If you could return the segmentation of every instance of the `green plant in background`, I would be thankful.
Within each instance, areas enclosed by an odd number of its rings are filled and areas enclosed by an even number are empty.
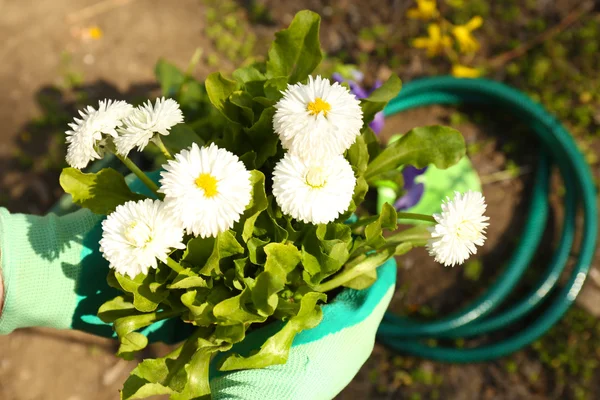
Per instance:
[[[415,38],[412,42],[413,47],[426,50],[428,57],[445,56],[452,64],[451,74],[457,77],[476,78],[482,74],[482,70],[467,66],[475,53],[479,50],[479,44],[472,33],[483,24],[483,17],[475,16],[464,24],[453,24],[441,15],[437,7],[436,0],[417,0],[417,7],[407,10],[407,18],[430,22],[427,26],[428,36]],[[448,2],[452,7],[461,7],[463,2]]]
[[[210,66],[217,66],[223,56],[234,65],[248,65],[252,63],[254,54],[254,50],[256,43],[256,36],[246,19],[243,11],[236,2],[229,0],[206,0],[205,3],[207,7],[205,16],[208,24],[205,30],[205,34],[214,44],[216,52],[207,55],[207,61]],[[257,5],[252,5],[251,10],[251,15],[256,20],[268,20],[269,18],[264,9]]]

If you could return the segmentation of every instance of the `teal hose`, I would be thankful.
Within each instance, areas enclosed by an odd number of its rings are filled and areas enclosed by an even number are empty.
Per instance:
[[[587,275],[596,247],[598,215],[593,177],[589,168],[568,131],[540,105],[521,92],[498,82],[482,79],[459,79],[451,77],[435,77],[411,82],[404,87],[400,95],[389,103],[384,112],[387,117],[412,108],[434,105],[473,104],[491,106],[496,110],[516,116],[529,126],[540,142],[540,156],[526,222],[517,248],[510,258],[504,270],[486,292],[464,308],[445,318],[426,322],[387,313],[378,331],[378,340],[390,348],[400,352],[440,361],[463,363],[487,361],[507,355],[533,342],[553,326],[573,303]],[[513,291],[534,257],[547,224],[549,208],[548,201],[550,174],[552,165],[557,166],[565,186],[563,229],[557,246],[549,264],[533,289],[522,298],[499,310]],[[476,347],[458,348],[428,345],[428,339],[447,339],[473,337],[505,330],[520,321],[521,329],[508,338]],[[566,283],[558,286],[558,280],[564,270],[570,254],[577,254],[576,262]],[[575,214],[579,209],[583,218],[581,242],[573,249],[576,226]]]

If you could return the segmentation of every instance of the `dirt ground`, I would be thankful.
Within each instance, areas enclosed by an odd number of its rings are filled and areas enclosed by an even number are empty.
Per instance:
[[[207,54],[216,52],[215,43],[206,36],[208,2],[197,0],[162,1],[158,0],[0,0],[0,87],[5,95],[0,98],[0,204],[15,212],[44,213],[61,194],[57,184],[57,169],[36,161],[56,146],[56,138],[38,135],[32,140],[29,133],[47,121],[48,97],[60,105],[60,112],[72,117],[77,99],[69,89],[75,79],[90,100],[105,96],[130,99],[156,92],[157,87],[153,80],[153,66],[160,56],[185,69],[196,48],[200,48]],[[573,398],[554,380],[554,376],[530,348],[508,359],[477,365],[448,365],[396,355],[378,344],[370,359],[352,383],[339,395],[338,399],[526,399]],[[114,358],[115,342],[76,332],[64,332],[42,329],[27,329],[0,338],[0,400],[105,400],[118,398],[118,390],[135,363]],[[478,151],[471,154],[474,165],[481,176],[490,176],[506,169],[510,162],[518,162],[523,174],[515,178],[490,182],[483,187],[491,219],[489,239],[481,254],[484,279],[491,279],[514,243],[506,238],[518,237],[536,156],[535,151],[507,155],[507,145],[528,142],[516,133],[505,135],[500,117],[482,122],[468,112],[470,117],[456,124],[470,145],[478,145]],[[288,23],[297,9],[310,8],[324,15],[322,38],[327,53],[342,53],[351,60],[359,52],[375,52],[370,41],[359,37],[358,28],[384,22],[402,31],[405,11],[412,3],[406,1],[310,1],[284,3],[274,1],[257,2],[270,10],[270,19],[252,27],[260,49],[275,29]],[[400,260],[398,290],[391,308],[424,307],[442,312],[455,309],[481,290],[482,281],[467,279],[461,269],[440,269],[418,250]],[[455,123],[456,110],[434,107],[405,113],[388,120],[383,137],[420,125]],[[398,70],[404,81],[433,71],[422,58],[400,46],[392,50],[398,53],[408,51]],[[194,73],[200,78],[215,70],[231,67],[232,61],[224,59],[212,64],[203,58]],[[384,63],[379,63],[369,79],[390,73]],[[165,349],[152,345],[144,356],[160,355]],[[93,27],[101,28],[101,37],[94,40]],[[556,7],[568,8],[567,2],[557,2]],[[239,8],[254,2],[239,1]],[[514,374],[511,365],[517,365],[520,373]],[[600,392],[592,387],[595,398],[600,397]],[[555,206],[554,212],[560,216],[560,208]],[[600,151],[597,141],[591,144]],[[597,371],[594,382],[600,382]]]

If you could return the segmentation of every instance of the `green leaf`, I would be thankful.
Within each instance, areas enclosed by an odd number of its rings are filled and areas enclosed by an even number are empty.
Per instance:
[[[445,169],[457,163],[465,155],[465,144],[463,136],[453,128],[441,126],[431,126],[427,127],[416,127],[391,144],[375,159],[369,165],[364,175],[367,180],[391,170],[407,164],[420,168],[433,164],[438,168]]]
[[[188,243],[187,248],[182,258],[184,262],[200,268],[199,274],[207,276],[211,276],[213,271],[219,271],[219,265],[221,260],[225,258],[244,253],[244,249],[237,240],[233,231],[229,230],[218,234],[217,238],[197,238],[191,239]]]
[[[187,374],[187,381],[182,391],[171,396],[171,400],[210,399],[209,368],[212,354],[219,351],[224,351],[230,348],[232,344],[220,344],[201,338],[197,338],[197,350],[193,355],[189,363],[185,364],[185,370]]]
[[[267,77],[271,78],[282,76],[289,76],[289,82],[294,83],[306,79],[309,74],[318,66],[322,59],[323,55],[320,47],[319,37],[320,15],[311,11],[305,10],[297,13],[287,29],[280,31],[275,34],[275,40],[272,44],[268,54],[267,67]]]
[[[377,136],[368,125],[362,129],[361,135],[368,149],[369,157],[370,160],[374,159],[382,152],[381,144]]]
[[[192,276],[178,275],[173,281],[173,282],[166,287],[169,289],[178,289],[201,288],[211,288],[211,283],[202,277],[198,276]]]
[[[266,80],[266,76],[253,66],[247,66],[245,67],[239,68],[232,73],[233,78],[239,82],[243,84],[249,82],[258,81],[262,81]]]
[[[290,348],[296,335],[303,330],[312,328],[319,324],[322,318],[322,312],[321,307],[316,303],[326,300],[326,294],[314,292],[309,292],[304,295],[301,300],[301,305],[297,315],[293,317],[285,324],[281,330],[267,339],[256,354],[247,357],[243,357],[237,354],[233,354],[225,358],[219,369],[222,371],[227,371],[243,369],[262,368],[273,365],[280,364],[284,364],[287,360]]]
[[[278,77],[274,77],[270,79],[265,82],[264,91],[267,98],[273,102],[277,102],[279,100],[283,97],[282,91],[286,90],[288,83],[288,76],[280,76]]]
[[[267,159],[276,155],[278,150],[279,138],[273,129],[273,116],[276,110],[272,107],[269,107],[262,112],[258,121],[249,128],[244,128],[257,155],[255,162],[256,167],[261,168]]]
[[[121,395],[121,399],[139,399],[154,395],[169,394],[173,396],[177,396],[184,391],[188,381],[188,372],[185,367],[190,363],[199,346],[199,337],[204,336],[208,336],[209,332],[206,329],[200,328],[181,346],[174,351],[164,357],[153,359],[145,359],[134,368],[125,383]]]
[[[247,287],[238,295],[224,300],[214,306],[213,311],[214,316],[217,318],[219,324],[224,325],[233,325],[241,323],[260,322],[258,323],[266,321],[266,316],[262,316],[250,309],[249,306],[252,305],[252,298],[251,290]]]
[[[179,153],[182,150],[190,147],[194,142],[200,146],[204,146],[204,142],[187,124],[177,124],[170,129],[169,135],[164,135],[160,137],[166,147],[173,154]]]
[[[371,286],[377,279],[377,270],[371,270],[345,283],[344,286],[352,289],[361,290],[365,289]]]
[[[126,335],[120,339],[120,345],[116,355],[125,359],[129,360],[133,359],[134,354],[139,351],[143,349],[148,345],[148,341],[147,337],[140,333],[136,332],[131,332]]]
[[[344,273],[350,272],[349,280],[342,286],[351,285],[360,287],[368,283],[369,276],[373,276],[373,272],[380,266],[395,255],[396,249],[395,247],[388,247],[390,248],[382,247],[377,253],[367,256],[359,256],[357,261],[351,262],[346,265],[344,269]],[[327,290],[323,287],[316,287],[315,290]],[[326,286],[328,282],[324,282],[321,286]],[[356,278],[361,278],[356,281],[355,282]]]
[[[251,262],[256,265],[264,265],[266,261],[266,253],[264,252],[264,248],[270,241],[269,239],[263,240],[255,237],[251,237],[247,243],[249,258]]]
[[[220,72],[210,73],[205,82],[205,86],[211,103],[226,117],[234,122],[238,122],[235,115],[235,111],[231,109],[232,105],[228,100],[231,94],[236,90],[238,85],[237,82],[227,79]]]
[[[307,233],[302,243],[302,264],[304,268],[304,280],[311,285],[315,285],[325,278],[333,274],[342,268],[350,256],[349,250],[352,244],[351,228],[344,224],[328,224],[326,225],[320,225]]]
[[[298,264],[301,260],[301,252],[293,244],[271,243],[264,247],[266,255],[266,262],[264,267],[264,271],[257,276],[255,285],[252,291],[252,300],[259,314],[266,316],[272,315],[278,304],[278,298],[277,294],[284,289],[287,280],[287,276]]]
[[[378,249],[387,243],[383,235],[383,231],[386,229],[391,231],[396,229],[397,225],[397,213],[393,206],[388,203],[385,203],[377,220],[369,224],[365,228],[365,242],[360,245],[362,246],[367,246],[373,249]]]
[[[194,322],[194,325],[201,326],[209,326],[216,321],[212,313],[214,305],[208,301],[208,291],[205,289],[200,289],[196,290],[191,290],[181,295],[181,301],[189,310],[190,320]]]
[[[106,302],[98,309],[98,316],[103,322],[108,323],[112,323],[117,319],[123,317],[136,314],[140,314],[135,308],[132,302],[128,301],[122,296],[118,296],[113,299]]]
[[[254,112],[252,108],[253,104],[252,96],[246,92],[239,90],[235,91],[231,94],[229,99],[232,104],[238,107],[241,111],[239,120],[243,125],[247,126],[251,126],[254,121]]]
[[[154,272],[150,271],[148,275],[140,274],[133,278],[116,273],[115,276],[123,290],[133,295],[134,299],[133,304],[136,309],[142,312],[148,312],[155,311],[160,303],[168,297],[169,292],[154,281]]]
[[[65,192],[72,196],[73,202],[92,211],[94,213],[102,215],[107,215],[114,211],[117,206],[131,200],[135,201],[145,199],[146,197],[132,192],[125,182],[124,176],[115,170],[110,168],[103,169],[97,173],[84,173],[74,168],[64,168],[60,177],[60,183]]]
[[[157,80],[160,84],[163,96],[172,97],[176,95],[185,81],[185,76],[181,70],[174,65],[160,58],[155,67],[155,75]]]
[[[388,80],[381,86],[372,92],[368,98],[361,100],[361,105],[363,112],[363,120],[366,125],[373,120],[374,117],[378,112],[383,110],[387,103],[398,95],[401,89],[402,85],[400,78],[393,73]]]
[[[369,160],[369,152],[363,136],[362,135],[357,137],[356,142],[348,149],[346,157],[352,166],[357,176],[363,175],[367,168]]]
[[[242,236],[243,242],[247,242],[252,236],[254,232],[254,226],[259,215],[267,208],[268,204],[265,188],[265,177],[263,173],[256,170],[251,170],[251,182],[253,189],[251,202],[247,207],[241,220],[243,224]]]
[[[115,320],[113,327],[119,338],[121,345],[117,355],[131,361],[135,352],[141,350],[147,345],[147,339],[143,339],[139,336],[144,336],[135,331],[150,325],[155,322],[176,315],[176,313],[172,311],[163,311],[161,312],[157,312],[134,315],[123,317]]]

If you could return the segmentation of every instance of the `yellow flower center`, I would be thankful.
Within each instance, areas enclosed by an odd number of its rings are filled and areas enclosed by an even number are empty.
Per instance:
[[[129,243],[136,247],[142,248],[152,241],[151,231],[149,227],[145,224],[137,221],[132,221],[126,228],[124,232],[125,237]]]
[[[327,116],[327,114],[331,109],[331,105],[320,98],[316,98],[315,101],[309,103],[307,107],[307,109],[311,115],[316,115],[323,111],[323,116]]]
[[[209,173],[203,173],[195,180],[195,184],[200,188],[204,190],[205,197],[209,198],[213,197],[218,194],[217,187],[217,179]]]
[[[320,167],[311,167],[307,173],[305,178],[306,184],[312,188],[317,189],[324,187],[327,183],[326,178],[326,172]]]

